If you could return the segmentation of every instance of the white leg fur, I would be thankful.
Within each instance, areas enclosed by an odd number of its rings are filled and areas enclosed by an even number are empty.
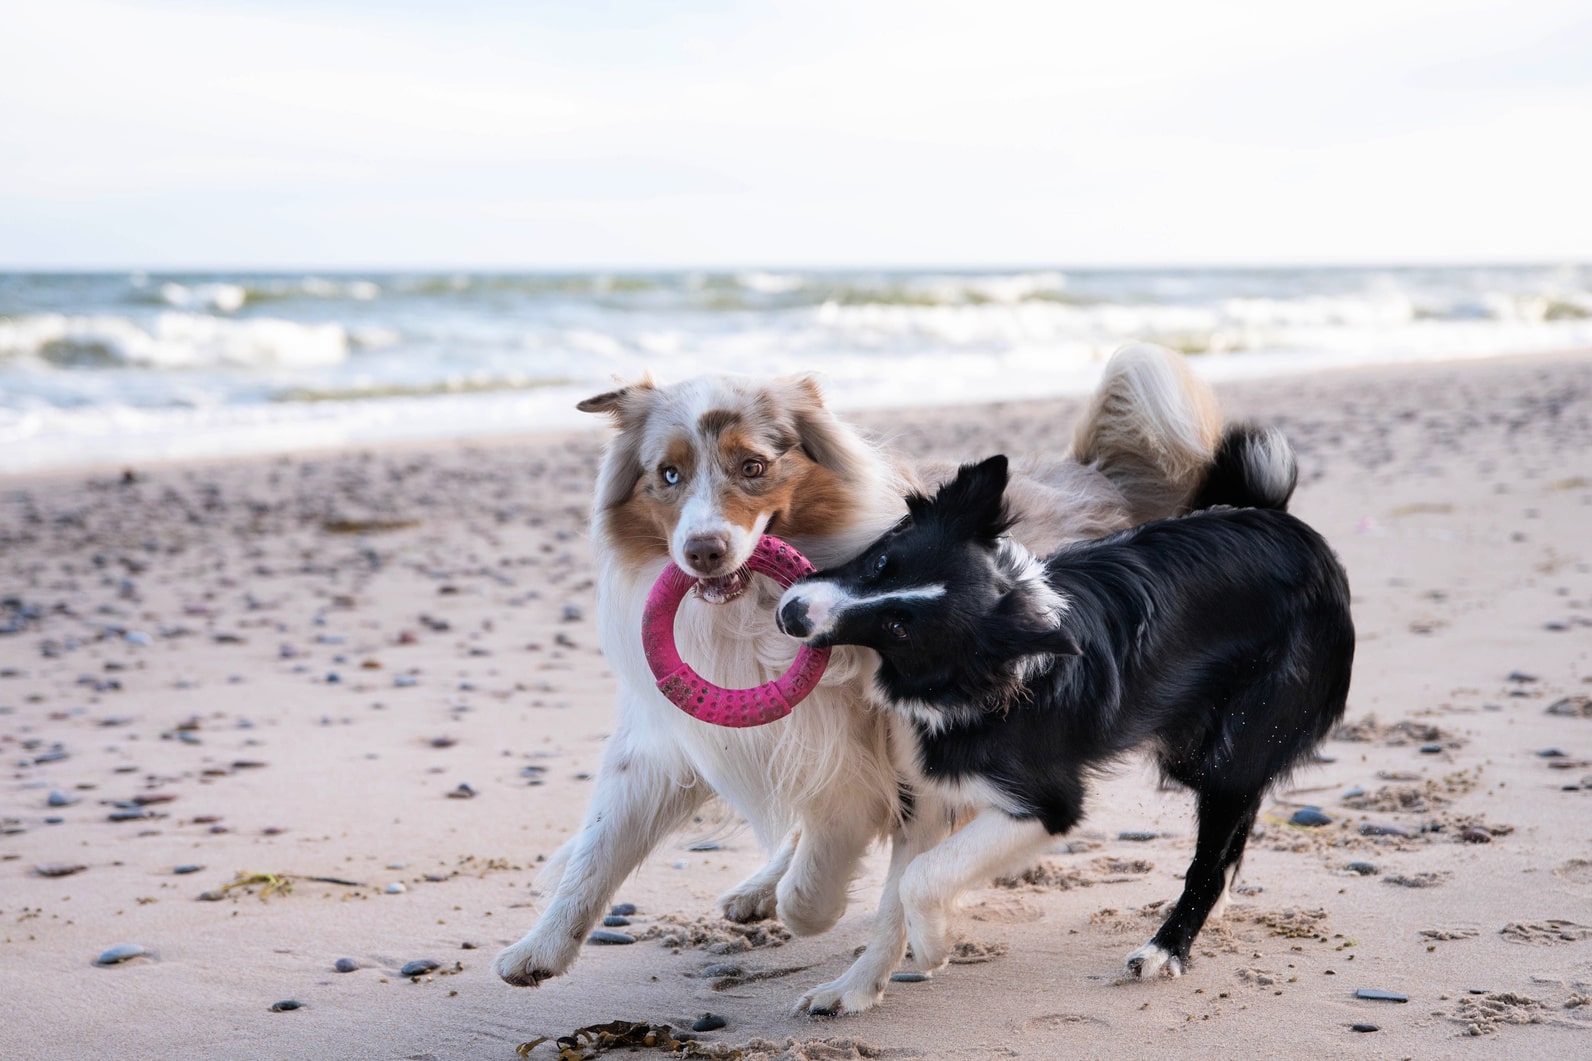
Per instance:
[[[953,902],[962,891],[1038,855],[1052,838],[1038,820],[1016,820],[1000,810],[985,808],[964,828],[911,862],[904,875],[901,887],[908,937],[916,967],[927,972],[943,967],[948,957],[948,922]]]
[[[555,856],[554,863],[560,871],[554,895],[534,928],[516,943],[499,953],[493,963],[494,971],[505,981],[520,986],[538,986],[541,981],[565,972],[577,957],[581,944],[603,913],[615,890],[660,840],[682,823],[705,799],[707,787],[668,769],[666,764],[642,751],[634,750],[628,734],[622,731],[612,736],[582,829]]]
[[[832,927],[845,911],[852,881],[863,855],[878,833],[878,816],[853,812],[843,817],[804,821],[789,869],[777,885],[777,911],[779,919],[798,936],[818,934]]]
[[[863,952],[840,978],[817,986],[802,996],[795,1005],[795,1012],[821,1016],[849,1015],[864,1012],[879,1002],[889,976],[901,962],[907,946],[906,924],[901,896],[901,883],[909,864],[920,854],[942,840],[948,830],[943,824],[943,816],[933,812],[919,799],[914,819],[893,835],[890,865],[868,942]]]
[[[1232,888],[1235,876],[1235,867],[1229,866],[1224,872],[1224,883],[1222,891],[1213,905],[1207,917],[1207,924],[1222,919],[1232,899]]]
[[[771,859],[752,875],[721,896],[719,901],[722,914],[728,920],[739,923],[746,923],[774,917],[776,912],[776,887],[789,868],[800,836],[800,830],[791,830]]]
[[[1160,973],[1170,978],[1179,977],[1184,970],[1181,961],[1169,952],[1152,942],[1147,942],[1128,957],[1126,964],[1128,970],[1133,976],[1143,979],[1150,979]]]

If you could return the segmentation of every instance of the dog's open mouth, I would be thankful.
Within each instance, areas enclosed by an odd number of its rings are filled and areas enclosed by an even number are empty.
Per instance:
[[[696,592],[700,599],[709,604],[717,605],[729,603],[742,595],[751,584],[751,573],[748,567],[743,567],[728,575],[715,578],[702,579],[697,583]]]

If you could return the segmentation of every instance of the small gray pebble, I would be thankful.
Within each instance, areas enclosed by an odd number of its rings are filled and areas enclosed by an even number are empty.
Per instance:
[[[1377,875],[1380,871],[1374,864],[1362,861],[1355,861],[1347,864],[1346,869],[1359,875],[1366,876]]]
[[[297,1000],[289,999],[273,1003],[269,1010],[272,1012],[283,1012],[296,1010],[303,1007],[304,1004]]]
[[[1118,840],[1132,842],[1147,842],[1158,838],[1160,834],[1153,831],[1141,831],[1131,830],[1119,832],[1118,836]]]
[[[107,949],[96,959],[96,964],[105,965],[114,965],[147,954],[146,949],[140,945],[132,944],[124,944]]]
[[[628,933],[599,929],[592,932],[586,942],[601,945],[618,945],[633,944],[637,939]]]
[[[740,977],[745,972],[744,967],[734,963],[715,963],[703,968],[699,975],[704,978]]]
[[[184,875],[202,871],[204,866],[196,864],[183,864],[175,867],[173,871],[175,874]]]
[[[616,916],[631,916],[636,914],[638,910],[635,904],[626,902],[617,904],[611,907],[610,914]]]
[[[628,926],[632,923],[629,918],[618,915],[608,915],[602,920],[603,927],[616,928]]]
[[[1443,745],[1436,743],[1429,743],[1419,746],[1419,752],[1423,754],[1440,754],[1444,749]]]
[[[402,894],[406,892],[406,886],[400,882],[394,882],[387,885],[384,889],[384,894]]]
[[[914,971],[899,971],[891,974],[890,979],[893,982],[904,983],[913,983],[926,981],[930,978],[926,973]]]
[[[356,971],[359,967],[358,963],[353,959],[344,957],[338,959],[334,964],[334,969],[340,973],[346,973]]]
[[[566,622],[574,622],[583,619],[583,609],[577,604],[570,603],[565,605],[562,612],[562,619]]]
[[[65,807],[71,805],[76,801],[66,793],[59,790],[53,790],[48,794],[47,801],[48,805],[52,807]]]
[[[724,1017],[708,1012],[692,1023],[692,1030],[696,1032],[705,1032],[718,1030],[724,1028],[728,1022]]]
[[[400,971],[400,975],[407,977],[423,975],[440,967],[441,962],[431,959],[416,959],[405,964]]]
[[[1361,988],[1356,990],[1355,996],[1360,999],[1406,1003],[1409,998],[1405,995],[1381,989]]]
[[[1351,1025],[1351,1030],[1355,1032],[1364,1033],[1375,1032],[1379,1030],[1379,1026],[1371,1023],[1358,1023]]]
[[[717,842],[711,841],[703,841],[689,846],[688,850],[694,852],[710,852],[720,850],[720,846]]]
[[[1296,810],[1289,820],[1292,824],[1305,827],[1320,827],[1331,823],[1333,819],[1318,808],[1313,806],[1308,806]]]

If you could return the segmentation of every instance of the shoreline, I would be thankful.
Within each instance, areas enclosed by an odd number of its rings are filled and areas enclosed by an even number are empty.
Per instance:
[[[970,892],[956,921],[968,958],[924,983],[893,984],[874,1012],[827,1022],[789,1015],[796,996],[842,970],[864,938],[885,862],[873,851],[843,922],[817,938],[747,937],[712,918],[714,898],[761,862],[749,832],[733,830],[694,850],[690,832],[668,840],[614,898],[637,904],[634,946],[586,947],[573,972],[534,991],[507,987],[489,971],[492,954],[527,929],[540,906],[534,870],[578,826],[613,710],[614,682],[598,649],[586,516],[604,429],[140,467],[126,484],[118,467],[0,478],[0,628],[0,738],[4,765],[0,958],[17,1015],[0,1029],[5,1056],[51,1058],[115,1046],[122,1057],[514,1057],[517,1044],[617,1018],[685,1027],[707,1010],[730,1022],[704,1038],[762,1058],[1112,1057],[1134,1049],[1201,1057],[1244,1051],[1329,1057],[1568,1056],[1592,1025],[1592,547],[1592,359],[1529,355],[1482,361],[1388,365],[1216,385],[1226,416],[1275,421],[1297,448],[1302,474],[1293,509],[1327,536],[1348,567],[1360,644],[1346,723],[1313,764],[1267,799],[1228,920],[1201,934],[1190,971],[1177,981],[1121,982],[1121,960],[1154,930],[1157,905],[1175,896],[1192,848],[1191,803],[1131,761],[1095,786],[1087,820],[1054,849],[1035,878]],[[1064,448],[1083,397],[845,414],[914,457],[959,459]],[[279,875],[294,888],[230,887],[241,870]],[[1299,806],[1316,805],[1333,821],[1311,830],[1288,823]],[[129,962],[97,967],[95,957],[121,943],[147,949]],[[1406,1004],[1357,999],[1359,987],[1398,992]],[[415,958],[440,964],[414,979],[401,972]],[[742,976],[702,975],[729,962]]]
[[[506,429],[480,434],[441,433],[422,437],[399,436],[306,445],[271,445],[213,456],[185,454],[75,460],[0,471],[0,490],[11,483],[47,481],[57,477],[117,473],[129,468],[209,469],[237,462],[330,458],[349,453],[446,450],[476,447],[529,446],[592,434],[603,437],[604,426],[595,418],[574,414],[571,400],[568,421],[542,430]],[[1192,355],[1189,359],[1197,374],[1219,390],[1277,381],[1333,376],[1345,373],[1397,375],[1402,372],[1444,371],[1456,366],[1546,363],[1592,358],[1592,348],[1548,352],[1496,353],[1474,356],[1341,362],[1323,354],[1305,358],[1269,357],[1259,371],[1243,363],[1244,355]],[[1015,408],[1052,403],[1069,406],[1082,400],[1092,390],[1103,361],[1086,377],[1080,376],[1077,389],[1033,398],[997,398],[911,404],[847,404],[839,384],[823,381],[833,407],[845,418],[864,423],[911,418],[931,412],[959,416],[976,414],[978,410]]]

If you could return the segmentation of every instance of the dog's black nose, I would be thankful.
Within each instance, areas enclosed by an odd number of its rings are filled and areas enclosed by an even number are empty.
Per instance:
[[[800,598],[792,598],[777,612],[776,621],[781,631],[794,638],[804,638],[812,632],[812,625],[807,618],[807,603]]]
[[[700,575],[714,575],[729,553],[730,544],[727,536],[720,534],[703,534],[693,536],[685,542],[683,552],[688,564]]]

